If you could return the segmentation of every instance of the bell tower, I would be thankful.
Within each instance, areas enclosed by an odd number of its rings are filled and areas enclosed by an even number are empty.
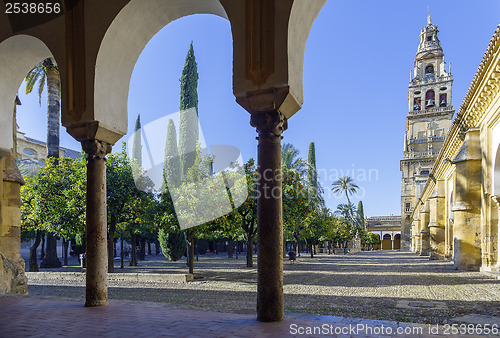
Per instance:
[[[437,26],[431,23],[431,15],[427,16],[427,25],[421,30],[419,43],[413,69],[410,73],[410,79],[408,91],[408,112],[406,120],[406,128],[404,142],[404,151],[403,158],[400,162],[400,169],[402,173],[401,190],[401,233],[401,250],[410,251],[411,238],[420,234],[411,234],[410,216],[415,206],[419,201],[419,197],[451,125],[454,112],[451,100],[453,79],[451,73],[451,64],[446,71],[443,51],[438,35],[439,31]]]

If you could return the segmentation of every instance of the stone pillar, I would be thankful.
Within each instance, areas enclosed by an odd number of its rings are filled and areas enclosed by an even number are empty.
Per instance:
[[[496,264],[493,270],[498,271],[500,271],[500,236],[498,235],[500,226],[500,196],[494,196],[491,196],[492,200],[495,203],[492,203],[492,209],[496,207],[495,211],[491,210],[496,213],[497,217],[495,219],[496,224],[494,223],[493,222],[492,227],[496,226],[496,243],[494,243],[494,254],[496,254]]]
[[[474,271],[479,270],[481,262],[481,248],[480,225],[481,217],[480,213],[481,199],[481,179],[482,175],[481,170],[480,133],[479,129],[475,128],[471,128],[467,133],[462,147],[452,163],[456,165],[455,174],[455,184],[454,191],[455,195],[453,208],[454,216],[454,263],[456,269],[463,270],[470,270]]]
[[[24,182],[16,164],[15,158],[10,154],[5,157],[0,159],[0,252],[0,294],[28,294],[28,289],[27,278],[25,274],[25,263],[21,256],[20,251],[21,218],[20,215],[20,187]]]
[[[413,248],[413,252],[418,253],[420,253],[421,244],[420,235],[420,222],[418,218],[416,219],[414,219],[412,225],[412,232]]]
[[[257,129],[258,135],[258,185],[259,195],[257,203],[258,238],[258,251],[257,302],[257,319],[264,322],[279,321],[284,320],[283,270],[282,246],[283,242],[282,205],[281,151],[281,135],[286,127],[286,118],[278,111],[270,111],[268,112],[256,112],[251,114],[251,125]]]
[[[429,203],[427,200],[424,206],[420,212],[420,238],[421,242],[420,251],[420,256],[424,256],[429,255],[430,246],[429,237],[429,226],[428,228],[429,220]]]
[[[400,250],[403,251],[411,251],[413,248],[413,239],[412,235],[413,235],[411,230],[412,224],[410,218],[410,216],[408,216],[403,213],[402,220],[401,238],[400,243]]]
[[[445,230],[444,226],[445,220],[445,210],[444,181],[441,179],[436,181],[436,186],[433,192],[429,198],[430,214],[429,230],[430,242],[430,259],[443,259],[445,256]]]
[[[108,305],[107,279],[107,220],[106,197],[106,174],[105,157],[111,150],[111,145],[107,143],[96,140],[87,140],[82,142],[82,148],[88,154],[87,175],[87,195],[86,199],[87,203],[86,216],[86,300],[85,307]]]

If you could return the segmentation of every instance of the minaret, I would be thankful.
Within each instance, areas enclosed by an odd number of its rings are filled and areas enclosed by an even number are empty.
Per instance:
[[[452,122],[454,111],[451,101],[453,79],[450,71],[446,72],[446,65],[442,48],[438,36],[439,31],[437,26],[431,23],[431,17],[428,13],[427,24],[421,31],[420,40],[408,89],[408,101],[409,109],[406,121],[406,128],[404,144],[404,155],[399,167],[402,172],[401,191],[401,213],[402,221],[401,250],[410,251],[411,238],[417,234],[412,234],[409,218],[416,204],[424,186]]]

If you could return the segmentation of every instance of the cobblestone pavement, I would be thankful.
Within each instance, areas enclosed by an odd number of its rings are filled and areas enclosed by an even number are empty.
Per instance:
[[[284,261],[285,312],[380,320],[433,324],[452,324],[459,317],[467,315],[478,316],[492,325],[500,322],[500,281],[486,276],[478,272],[456,272],[448,261],[429,261],[427,257],[421,257],[414,254],[395,251],[379,251],[348,255],[320,255],[311,259],[304,253],[294,265]],[[255,315],[256,289],[256,268],[247,268],[243,257],[237,260],[221,256],[203,255],[195,264],[195,280],[187,283],[143,283],[110,281],[109,296],[111,300],[120,300],[160,302],[179,309],[201,309],[209,311]],[[33,279],[29,280],[29,293],[35,295],[68,298],[83,303],[85,294],[84,285],[81,281],[62,281],[55,279]],[[142,266],[124,269],[132,272],[186,273],[185,262],[169,262],[159,259],[141,261]]]

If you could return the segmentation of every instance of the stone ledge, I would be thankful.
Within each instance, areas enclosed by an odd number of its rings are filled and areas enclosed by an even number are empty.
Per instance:
[[[150,274],[142,273],[111,273],[107,275],[109,281],[120,281],[143,282],[182,282],[180,283],[188,282],[193,280],[193,274],[156,274],[148,273]],[[77,272],[26,272],[26,277],[36,279],[82,280],[85,280],[85,273]]]

